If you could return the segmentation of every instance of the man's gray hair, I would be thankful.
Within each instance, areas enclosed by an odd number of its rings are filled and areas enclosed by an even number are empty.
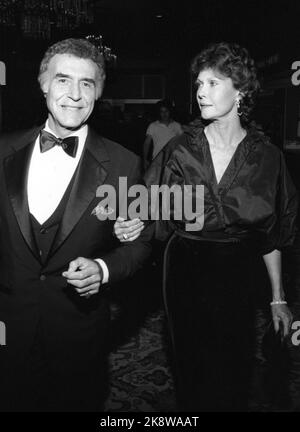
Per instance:
[[[99,71],[99,75],[100,79],[105,80],[105,62],[103,56],[97,48],[91,43],[85,39],[80,39],[70,38],[58,42],[49,47],[44,56],[41,62],[39,71],[38,80],[41,87],[44,80],[43,77],[48,68],[49,63],[52,58],[57,54],[67,54],[72,55],[79,58],[92,60],[97,66]]]

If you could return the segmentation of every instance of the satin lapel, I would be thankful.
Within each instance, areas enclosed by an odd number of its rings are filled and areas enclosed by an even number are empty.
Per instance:
[[[204,179],[206,179],[206,184],[210,197],[211,204],[214,206],[216,216],[217,216],[220,226],[223,226],[223,221],[222,210],[219,205],[218,200],[218,186],[216,178],[212,159],[208,141],[204,132],[201,135],[201,146],[203,154],[203,158],[202,167],[201,167],[204,171]]]
[[[203,132],[202,143],[202,148],[204,159],[204,164],[203,164],[205,172],[205,177],[203,177],[207,179],[207,185],[210,190],[213,189],[215,192],[217,187],[217,182],[216,178],[212,159],[208,141],[204,133]]]
[[[4,161],[4,168],[9,198],[19,226],[23,236],[29,247],[38,260],[40,258],[36,248],[31,226],[27,194],[27,181],[30,159],[34,144],[35,139],[27,145],[6,158]]]
[[[91,202],[95,198],[97,187],[105,182],[107,175],[107,171],[105,166],[109,159],[105,146],[101,138],[95,135],[93,131],[89,130],[84,152],[78,166],[68,202],[57,234],[50,254],[50,258],[67,238],[81,218]]]
[[[217,188],[222,190],[222,196],[228,191],[232,184],[234,180],[247,160],[250,154],[255,148],[254,143],[246,136],[237,148],[231,160],[220,181]]]

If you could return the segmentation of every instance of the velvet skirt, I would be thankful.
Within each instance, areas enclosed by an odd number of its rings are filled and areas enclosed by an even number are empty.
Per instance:
[[[246,411],[247,407],[249,380],[251,375],[254,334],[254,295],[256,267],[259,258],[255,243],[249,239],[228,238],[224,239],[203,239],[184,232],[176,232],[169,241],[165,251],[164,262],[164,298],[174,353],[178,407],[180,411]]]

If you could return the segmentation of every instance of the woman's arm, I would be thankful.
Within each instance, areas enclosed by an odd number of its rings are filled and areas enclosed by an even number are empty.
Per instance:
[[[280,321],[283,326],[283,335],[286,336],[288,335],[290,327],[292,320],[292,315],[290,311],[285,302],[285,298],[282,281],[281,258],[281,252],[278,250],[273,250],[273,251],[263,256],[264,261],[267,268],[268,273],[271,284],[272,290],[272,301],[271,308],[274,326],[276,332],[278,332],[280,327]]]
[[[273,301],[277,301],[284,300],[285,297],[284,294],[282,283],[281,259],[281,252],[278,250],[273,250],[273,251],[263,256],[264,261],[267,268],[268,273],[270,280],[272,289]]]

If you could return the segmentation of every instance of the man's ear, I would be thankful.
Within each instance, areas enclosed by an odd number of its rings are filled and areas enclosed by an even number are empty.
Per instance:
[[[96,92],[95,101],[99,100],[103,92],[104,86],[104,82],[103,84],[99,84],[96,88]]]
[[[44,96],[45,97],[46,97],[49,89],[49,80],[46,74],[44,74],[40,77],[39,82],[40,80],[40,87],[42,92]]]
[[[104,89],[105,81],[105,75],[104,77],[100,77],[96,84],[96,90],[95,101],[99,100],[102,95]]]
[[[42,92],[45,98],[46,98],[48,92],[48,88],[49,86],[44,83],[41,87]]]

